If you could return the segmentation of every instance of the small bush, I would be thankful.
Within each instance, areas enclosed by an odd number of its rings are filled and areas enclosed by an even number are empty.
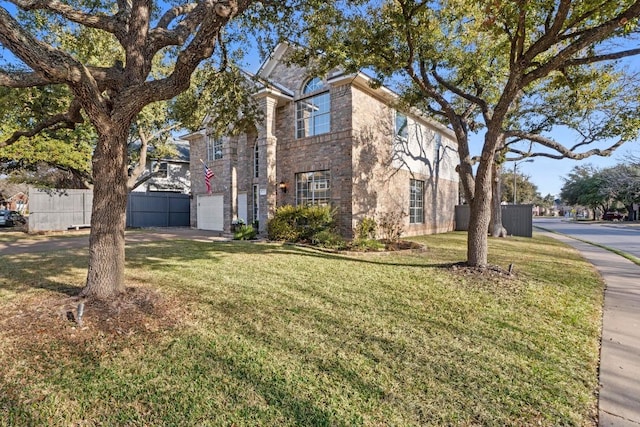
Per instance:
[[[383,239],[390,241],[395,242],[399,241],[401,236],[404,231],[403,221],[405,213],[399,210],[384,213],[380,215],[379,225],[381,230]]]
[[[280,240],[292,242],[300,240],[300,233],[297,227],[297,221],[296,221],[298,209],[290,205],[286,205],[277,209],[273,218],[270,219],[267,224],[267,232],[269,240]]]
[[[303,240],[310,240],[319,232],[333,229],[335,225],[334,212],[329,206],[306,206],[302,207],[299,207],[299,215],[297,219],[297,223]]]
[[[358,251],[380,251],[385,249],[385,245],[384,243],[374,239],[356,239],[352,242],[351,247],[352,249]]]
[[[274,240],[282,240],[291,242],[304,241],[311,241],[316,234],[322,231],[333,229],[335,223],[334,212],[329,206],[300,206],[296,207],[288,205],[280,207],[276,211],[274,217],[270,219],[267,225],[267,230],[269,239]]]
[[[234,233],[233,238],[235,240],[250,240],[256,238],[257,232],[252,225],[239,225]]]
[[[312,244],[326,248],[339,250],[347,248],[346,242],[344,238],[338,234],[328,230],[322,230],[314,235],[311,240]]]
[[[376,239],[376,232],[377,224],[374,218],[365,217],[360,220],[356,226],[355,235],[356,240],[361,240]]]

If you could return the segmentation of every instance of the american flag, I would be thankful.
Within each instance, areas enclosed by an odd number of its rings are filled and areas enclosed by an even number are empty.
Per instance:
[[[207,190],[207,191],[210,195],[211,192],[211,178],[215,176],[212,170],[205,164],[204,165],[204,175],[205,183]]]

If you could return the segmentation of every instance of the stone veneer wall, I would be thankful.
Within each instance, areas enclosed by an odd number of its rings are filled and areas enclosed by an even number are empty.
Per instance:
[[[353,208],[352,229],[365,217],[372,217],[378,220],[383,213],[400,213],[403,217],[404,236],[409,236],[450,231],[454,229],[455,207],[458,201],[458,186],[457,175],[451,173],[452,151],[441,151],[439,161],[435,160],[435,152],[426,148],[420,153],[425,156],[424,165],[413,170],[409,167],[410,162],[402,160],[394,148],[395,126],[395,110],[357,87],[352,87],[354,135],[353,154]],[[425,184],[424,205],[424,224],[409,224],[410,179],[424,180]],[[444,137],[441,144],[454,148],[456,144]],[[425,132],[433,132],[425,127]],[[429,152],[434,154],[429,158]]]
[[[383,212],[404,211],[404,235],[408,236],[454,230],[454,208],[458,200],[458,188],[457,175],[451,173],[455,162],[449,149],[447,161],[431,162],[431,169],[442,173],[435,174],[425,172],[425,168],[415,171],[399,166],[393,155],[395,128],[394,110],[382,100],[374,97],[367,91],[347,83],[330,86],[331,108],[331,133],[295,139],[295,101],[281,101],[275,109],[273,136],[268,136],[263,127],[245,136],[225,140],[223,159],[209,162],[216,175],[212,182],[212,194],[225,194],[225,230],[229,232],[231,220],[237,216],[238,208],[231,201],[236,199],[237,194],[247,192],[247,221],[254,220],[252,213],[254,184],[268,193],[260,198],[260,231],[266,231],[266,220],[273,207],[296,203],[295,173],[330,170],[332,205],[338,208],[338,224],[340,233],[350,238],[359,220],[365,217],[377,217]],[[191,224],[196,225],[197,195],[206,193],[200,158],[206,159],[206,146],[204,138],[192,137],[191,148],[192,203]],[[295,99],[299,99],[303,85],[311,77],[303,68],[286,66],[279,63],[267,78],[295,92]],[[425,180],[425,222],[421,224],[409,224],[409,182],[411,178]],[[259,146],[259,178],[254,178],[253,155],[256,142]],[[289,189],[285,194],[278,190],[279,181],[284,181]],[[443,138],[443,144],[455,149],[455,142]],[[270,112],[267,101],[263,99],[264,108]],[[271,151],[275,142],[275,153]]]

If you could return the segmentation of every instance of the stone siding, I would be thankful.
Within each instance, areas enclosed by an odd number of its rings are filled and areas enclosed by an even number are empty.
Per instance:
[[[261,76],[291,91],[294,95],[265,91],[257,96],[266,117],[255,131],[238,137],[224,139],[223,159],[207,161],[216,175],[212,182],[212,194],[224,194],[224,229],[228,232],[239,211],[237,204],[238,194],[247,193],[247,211],[248,221],[259,220],[261,234],[265,233],[267,220],[278,206],[296,204],[296,177],[298,173],[329,170],[330,174],[330,204],[337,209],[339,233],[351,238],[358,221],[367,216],[378,220],[381,214],[401,212],[405,236],[454,230],[454,207],[458,200],[458,180],[455,171],[457,148],[453,139],[446,135],[436,138],[437,128],[420,117],[411,117],[416,136],[407,139],[404,148],[395,137],[395,111],[377,91],[356,85],[350,80],[336,80],[318,93],[328,89],[330,94],[330,133],[296,139],[295,128],[296,101],[300,99],[303,86],[311,77],[304,68],[284,65],[280,62],[272,66],[269,74]],[[192,191],[191,226],[197,226],[197,195],[206,193],[200,158],[207,159],[204,133],[190,135]],[[425,181],[424,208],[425,221],[421,224],[409,224],[409,199],[411,178]],[[253,218],[254,186],[259,188],[259,216]],[[259,175],[254,177],[254,150],[257,143],[259,153]],[[286,193],[279,190],[280,181],[288,187]]]

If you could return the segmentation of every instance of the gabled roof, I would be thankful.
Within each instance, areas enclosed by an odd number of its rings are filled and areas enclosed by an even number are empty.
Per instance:
[[[267,78],[282,59],[287,50],[291,47],[289,43],[285,42],[280,42],[269,56],[261,66],[256,74],[262,78]]]
[[[397,102],[400,97],[397,93],[385,86],[373,87],[373,79],[365,73],[361,71],[354,73],[347,74],[342,70],[334,70],[327,75],[327,84],[331,85],[344,84],[348,83],[354,85],[368,93],[381,99],[388,104],[392,105]],[[269,57],[265,61],[260,68],[257,74],[262,80],[267,81],[271,73],[282,60],[287,51],[294,48],[289,42],[280,42]],[[419,119],[426,125],[444,134],[456,141],[455,133],[450,129],[444,125],[434,120],[419,109],[415,107],[406,112]],[[268,82],[270,86],[293,98],[294,91],[272,82]]]

